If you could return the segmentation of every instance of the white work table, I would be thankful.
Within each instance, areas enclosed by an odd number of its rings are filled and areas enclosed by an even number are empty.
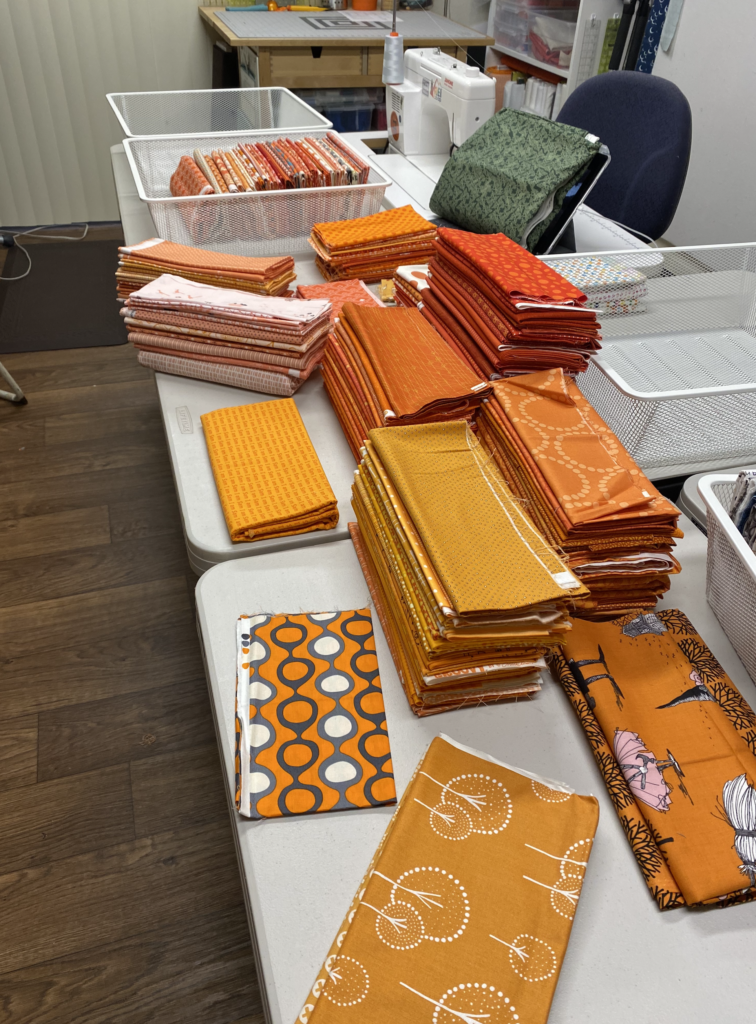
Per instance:
[[[756,904],[706,911],[674,910],[662,914],[650,896],[573,709],[559,685],[546,676],[542,692],[531,699],[418,719],[410,712],[375,612],[373,618],[397,788],[400,796],[430,740],[440,732],[513,765],[566,783],[599,799],[602,811],[595,844],[549,1024],[700,1024],[744,1024],[753,1019],[753,965],[756,960]],[[241,872],[269,1024],[293,1024],[393,811],[385,808],[250,823],[233,810],[234,773],[235,623],[240,613],[348,610],[369,605],[369,594],[350,540],[223,563],[202,576],[196,591],[199,624]],[[685,536],[676,550],[683,567],[662,606],[681,608],[691,619],[750,704],[756,704],[756,690],[705,600],[706,538],[683,517]]]

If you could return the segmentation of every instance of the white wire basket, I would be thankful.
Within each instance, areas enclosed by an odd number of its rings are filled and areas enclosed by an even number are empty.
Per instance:
[[[107,99],[127,137],[167,136],[244,133],[282,129],[288,130],[333,127],[331,122],[285,87],[122,93],[107,94]]]
[[[600,315],[603,350],[592,356],[588,370],[577,378],[580,389],[651,479],[697,473],[751,461],[756,455],[756,242],[737,245],[638,250],[592,254],[621,267],[638,269],[648,277],[644,311],[610,316]],[[574,256],[548,257],[547,262],[558,271],[563,259],[577,260]]]
[[[379,212],[389,180],[371,164],[368,180],[364,185],[354,185],[175,198],[170,195],[170,178],[183,155],[191,155],[194,149],[231,148],[243,141],[269,141],[284,137],[279,131],[246,135],[214,135],[210,143],[207,136],[185,136],[125,139],[123,144],[137,187],[138,197],[147,203],[159,236],[170,241],[244,256],[261,256],[312,252],[307,240],[315,223],[356,218]],[[311,137],[324,138],[329,131],[321,129],[284,133],[287,138]]]
[[[756,557],[730,518],[728,511],[737,478],[736,474],[726,475],[711,474],[699,480],[698,489],[707,509],[707,599],[722,627],[752,679],[756,683]]]

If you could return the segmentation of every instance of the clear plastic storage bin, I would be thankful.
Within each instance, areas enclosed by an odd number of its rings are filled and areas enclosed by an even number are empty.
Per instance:
[[[572,27],[576,24],[579,6],[579,1],[550,5],[541,0],[537,3],[529,3],[516,0],[496,0],[496,8],[494,18],[494,37],[498,45],[526,54],[532,54],[531,34],[538,24],[537,19],[544,18],[569,23]],[[552,63],[564,69],[569,65],[555,59]],[[574,27],[571,32],[574,38]]]
[[[737,475],[707,475],[699,481],[699,491],[707,509],[707,599],[722,627],[753,681],[756,682],[756,557],[732,522],[728,513]]]
[[[178,243],[248,256],[261,256],[312,252],[307,240],[315,223],[355,218],[379,212],[389,180],[371,165],[367,184],[177,198],[170,195],[170,178],[181,157],[208,145],[207,136],[162,137],[124,139],[124,147],[137,187],[138,197],[147,203],[159,236]],[[285,136],[279,131],[249,135],[214,135],[211,140],[214,148],[230,148],[244,141],[269,141]],[[287,137],[325,137],[327,129],[284,133]]]
[[[166,136],[243,133],[281,129],[331,128],[331,122],[286,88],[260,88],[124,93],[107,94],[107,98],[124,132],[127,137]]]

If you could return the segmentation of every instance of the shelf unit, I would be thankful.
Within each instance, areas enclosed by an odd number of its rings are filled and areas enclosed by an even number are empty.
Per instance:
[[[497,44],[487,49],[487,63],[492,53],[499,54],[507,64],[506,58],[511,58],[512,62],[509,66],[515,67],[515,61],[519,65],[515,68],[556,83],[561,82],[565,85],[563,99],[584,81],[597,73],[607,22],[611,16],[622,14],[622,0],[581,0],[577,19],[575,41],[569,69],[562,69],[539,61],[530,55]],[[492,0],[489,11],[488,35],[494,37],[494,22],[497,0]]]

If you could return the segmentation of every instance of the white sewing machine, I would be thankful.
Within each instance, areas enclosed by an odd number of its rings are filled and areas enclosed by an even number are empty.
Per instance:
[[[495,82],[479,70],[443,53],[437,48],[406,49],[404,56],[405,80],[403,84],[386,86],[386,103],[390,149],[408,156],[437,154],[447,159],[452,146],[459,147],[495,113]]]

